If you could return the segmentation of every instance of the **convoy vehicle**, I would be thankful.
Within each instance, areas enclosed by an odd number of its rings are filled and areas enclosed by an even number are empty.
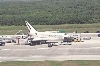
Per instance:
[[[0,46],[5,46],[5,42],[1,40],[0,41]]]

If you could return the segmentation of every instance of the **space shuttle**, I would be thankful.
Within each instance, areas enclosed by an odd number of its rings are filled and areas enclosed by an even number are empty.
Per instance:
[[[28,21],[25,21],[27,27],[29,31],[29,35],[33,35],[42,36],[43,37],[44,36],[50,38],[60,38],[64,35],[66,34],[64,33],[57,33],[45,32],[38,32],[35,28],[30,25]]]

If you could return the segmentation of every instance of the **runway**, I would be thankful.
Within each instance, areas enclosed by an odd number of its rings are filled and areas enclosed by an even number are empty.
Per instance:
[[[54,46],[50,48],[49,49],[47,44],[37,45],[36,46],[24,45],[8,44],[7,44],[4,46],[0,46],[0,61],[38,61],[53,60],[61,61],[68,60],[100,60],[100,44],[99,40],[100,38],[95,37],[90,40],[86,40],[83,42],[72,42],[72,45],[64,45]],[[95,39],[97,40],[94,40]]]

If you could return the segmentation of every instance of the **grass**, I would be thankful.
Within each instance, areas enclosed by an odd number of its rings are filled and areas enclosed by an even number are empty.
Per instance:
[[[76,60],[78,61],[74,60],[73,61],[69,60],[71,61],[10,61],[4,62],[0,62],[0,66],[100,66],[100,61],[98,60],[99,61],[95,60],[83,60],[85,61],[81,60]]]
[[[69,33],[70,32],[75,32],[73,31],[82,32],[87,31],[92,32],[92,33],[97,31],[100,30],[100,25],[98,24],[65,24],[63,25],[32,25],[39,31],[57,31],[64,30]],[[22,32],[26,33],[28,31],[26,26],[1,26],[0,29],[0,35],[10,34],[8,35],[14,34],[20,30],[24,30]]]

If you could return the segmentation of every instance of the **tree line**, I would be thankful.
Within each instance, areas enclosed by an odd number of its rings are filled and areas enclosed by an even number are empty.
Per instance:
[[[25,22],[26,20],[30,22],[31,24],[36,25],[52,25],[69,24],[86,24],[99,23],[100,21],[100,0],[42,0],[34,1],[36,0],[30,1],[32,0],[28,1],[23,1],[25,0],[19,1],[14,0],[16,1],[11,0],[13,1],[5,0],[6,1],[1,0],[0,3],[0,25],[7,25],[9,26],[14,25],[18,26],[19,25],[25,25]]]

